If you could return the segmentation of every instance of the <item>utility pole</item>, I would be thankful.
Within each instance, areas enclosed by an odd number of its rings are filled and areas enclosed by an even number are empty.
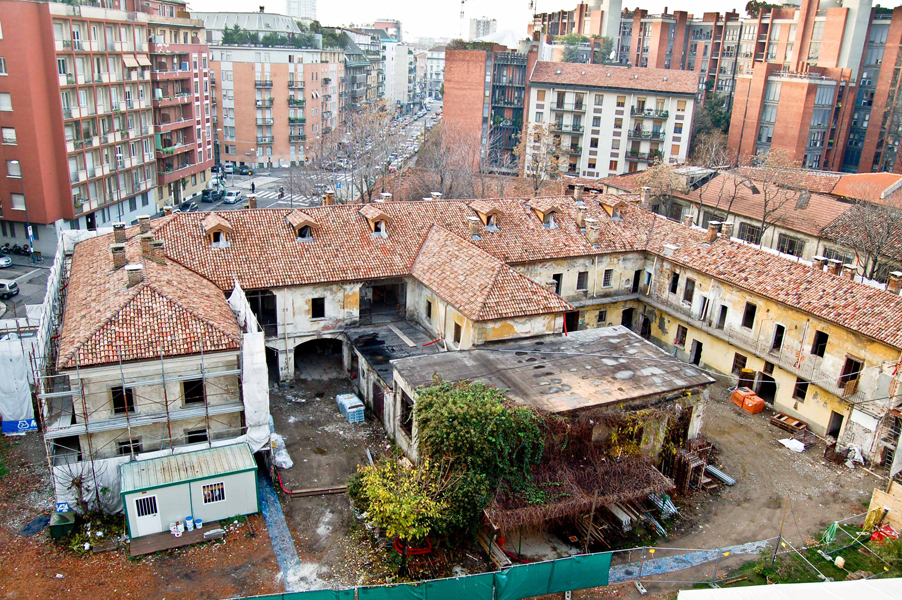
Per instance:
[[[771,568],[775,563],[775,561],[778,550],[782,542],[782,534],[785,524],[786,517],[786,513],[789,501],[789,493],[787,493],[786,498],[784,502],[781,523],[780,529],[777,540],[775,544],[774,551],[772,557]]]

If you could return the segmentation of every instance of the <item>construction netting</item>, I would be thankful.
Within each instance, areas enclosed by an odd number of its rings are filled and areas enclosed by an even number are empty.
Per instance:
[[[242,354],[242,396],[245,408],[245,418],[247,426],[246,438],[253,453],[268,447],[270,442],[268,374],[265,353],[265,336],[252,311],[244,291],[236,279],[233,291],[228,300],[230,306],[240,325],[247,332],[243,335]]]

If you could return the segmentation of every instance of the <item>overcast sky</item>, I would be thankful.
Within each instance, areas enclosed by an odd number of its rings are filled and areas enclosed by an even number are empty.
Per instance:
[[[460,2],[453,0],[318,0],[318,17],[321,23],[332,26],[368,23],[380,18],[393,18],[401,20],[405,36],[409,35],[414,42],[417,37],[459,37],[460,25]],[[533,11],[529,7],[529,0],[465,0],[465,15],[467,20],[484,16],[498,20],[498,31],[510,29],[524,36]],[[661,12],[665,6],[672,10],[682,10],[699,15],[707,10],[724,12],[727,7],[741,10],[745,3],[738,1],[728,2],[713,0],[623,0],[623,7],[633,8],[640,6],[652,13]],[[267,12],[285,13],[285,0],[189,0],[189,8],[199,11],[256,11],[260,5],[265,6]],[[544,12],[574,8],[579,0],[538,0],[538,12]]]

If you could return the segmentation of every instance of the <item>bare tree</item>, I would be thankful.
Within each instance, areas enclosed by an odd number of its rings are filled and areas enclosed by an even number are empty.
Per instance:
[[[642,207],[657,212],[654,208],[664,206],[663,215],[672,219],[674,196],[677,192],[683,192],[685,187],[684,179],[676,173],[674,167],[670,164],[658,161],[640,173],[636,181],[644,188],[648,188],[649,205]]]
[[[416,169],[410,171],[407,192],[408,199],[418,199],[431,192],[439,192],[446,198],[469,198],[474,196],[474,177],[479,170],[480,140],[447,122],[442,122],[427,137],[417,156]]]
[[[787,205],[794,203],[799,198],[800,192],[790,187],[793,183],[794,175],[799,166],[784,150],[774,149],[765,154],[758,157],[758,168],[755,174],[755,180],[751,182],[753,194],[760,195],[759,199],[761,203],[760,234],[759,247],[763,243],[764,235],[768,228],[783,222]]]
[[[560,176],[562,161],[566,160],[560,152],[560,137],[552,134],[549,124],[545,122],[528,122],[524,128],[524,132],[513,153],[523,159],[523,175],[533,180],[534,195],[538,195],[541,182],[547,179],[556,179]]]
[[[854,251],[865,276],[871,279],[884,280],[889,272],[900,262],[897,258],[902,250],[900,235],[902,228],[902,199],[893,199],[879,200],[879,191],[875,201],[864,200],[858,203],[823,229],[823,235]],[[859,198],[868,194],[856,194]]]
[[[403,141],[403,129],[392,125],[392,112],[387,110],[384,102],[369,104],[356,112],[349,115],[338,131],[342,154],[352,166],[350,179],[350,200],[372,201],[374,193],[378,193],[379,181],[387,177],[391,161],[390,155],[398,149]]]

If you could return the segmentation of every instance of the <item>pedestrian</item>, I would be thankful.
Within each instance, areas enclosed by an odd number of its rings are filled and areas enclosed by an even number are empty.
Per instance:
[[[251,189],[252,193],[255,193],[255,184],[253,181],[251,184]]]

